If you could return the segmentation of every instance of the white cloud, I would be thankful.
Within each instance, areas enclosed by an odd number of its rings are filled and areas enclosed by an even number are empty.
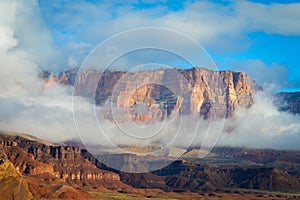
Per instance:
[[[273,103],[274,99],[266,92],[257,92],[254,96],[255,104],[250,109],[246,110],[242,108],[238,108],[233,118],[227,120],[221,139],[220,137],[219,145],[241,146],[259,148],[289,149],[299,149],[300,129],[300,115],[296,115],[286,112],[279,112]]]
[[[238,15],[242,16],[245,20],[246,24],[245,29],[247,26],[250,31],[256,30],[259,31],[263,31],[267,33],[273,34],[290,35],[300,35],[300,27],[298,26],[300,15],[299,11],[300,7],[300,3],[280,4],[272,4],[266,5],[258,3],[255,3],[247,1],[241,1],[237,4],[236,8]]]
[[[268,90],[279,90],[285,87],[290,86],[288,82],[288,80],[289,72],[288,67],[283,64],[275,63],[273,63],[269,66],[260,60],[256,59],[252,60],[248,60],[243,62],[233,62],[233,70],[237,71],[242,69],[245,73],[249,74],[252,80],[253,80],[259,85]]]
[[[73,120],[72,115],[72,101],[70,89],[59,86],[53,87],[51,89],[43,88],[43,82],[38,76],[40,71],[39,67],[40,61],[48,58],[52,59],[47,49],[52,47],[48,46],[48,34],[44,32],[39,32],[41,26],[30,19],[36,14],[36,6],[35,2],[26,2],[26,6],[23,1],[0,1],[0,35],[5,42],[0,42],[0,67],[1,71],[0,76],[0,111],[0,126],[2,130],[16,131],[25,132],[51,139],[57,138],[61,135],[64,138],[74,137],[74,128],[71,124]],[[23,31],[24,35],[16,34],[21,28]],[[45,43],[38,45],[38,42],[44,41],[46,39]],[[31,34],[35,34],[35,36],[26,37]]]
[[[78,64],[78,63],[74,57],[72,56],[70,56],[68,60],[68,65],[72,67],[76,67]]]
[[[52,24],[60,28],[62,32],[72,31],[70,38],[83,41],[98,42],[118,32],[134,28],[149,26],[154,26],[174,29],[190,35],[203,45],[222,52],[235,51],[245,49],[251,44],[247,39],[246,33],[260,31],[271,34],[294,35],[300,35],[300,28],[298,25],[300,15],[298,11],[300,6],[300,3],[280,4],[270,4],[266,5],[249,1],[232,1],[224,4],[207,1],[198,1],[191,3],[185,3],[183,8],[175,11],[171,11],[166,8],[166,4],[158,4],[154,7],[138,9],[132,4],[121,4],[117,7],[113,2],[97,3],[93,4],[89,2],[72,3],[68,1],[63,5],[52,1],[47,3],[51,6],[55,7],[55,14],[47,7],[48,17]],[[63,38],[68,37],[65,34],[57,33],[59,37]]]
[[[5,1],[1,1],[0,4],[0,50],[2,51],[6,51],[12,48],[17,45],[17,40],[13,37],[14,33],[13,27],[10,26],[14,23],[15,16],[17,3],[13,2]],[[8,10],[10,10],[10,12],[5,12]]]

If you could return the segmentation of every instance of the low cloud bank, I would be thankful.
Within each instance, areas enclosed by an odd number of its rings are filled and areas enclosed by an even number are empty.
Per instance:
[[[221,137],[218,144],[220,145],[239,146],[262,148],[289,149],[299,149],[300,135],[300,115],[295,115],[288,112],[280,112],[273,103],[275,97],[265,92],[261,91],[254,94],[254,104],[250,109],[239,108],[236,110],[233,118],[226,120],[224,128],[224,132]]]

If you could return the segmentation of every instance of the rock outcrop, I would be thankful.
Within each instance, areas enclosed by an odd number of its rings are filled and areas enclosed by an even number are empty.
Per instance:
[[[300,190],[299,151],[254,150],[238,148],[213,149],[212,154],[206,161],[202,162],[192,159],[178,160],[159,170],[147,173],[127,173],[111,169],[103,164],[85,149],[81,149],[75,146],[61,146],[52,144],[20,134],[10,135],[0,134],[0,148],[5,154],[4,158],[0,159],[0,186],[1,194],[5,195],[6,199],[10,199],[11,195],[31,198],[30,192],[36,198],[72,199],[93,198],[93,196],[85,191],[91,191],[103,188],[110,191],[133,191],[138,188],[179,192],[222,192],[241,191],[241,189],[267,191],[296,192]],[[114,159],[121,160],[122,167],[133,169],[140,167],[146,167],[147,163],[140,165],[136,162],[132,165],[126,164],[128,160],[138,161],[140,156],[132,154],[108,154],[104,159]],[[153,156],[152,162],[158,162],[160,158]]]
[[[0,199],[13,200],[28,200],[32,199],[32,195],[29,189],[27,181],[24,179],[22,175],[8,159],[1,152],[0,157],[0,196],[1,194]]]
[[[74,146],[52,146],[35,141],[26,139],[17,135],[14,136],[10,135],[0,135],[0,144],[1,148],[5,148],[6,153],[8,157],[21,172],[28,175],[50,174],[55,177],[65,180],[84,183],[86,181],[94,181],[96,184],[102,182],[117,182],[121,179],[118,174],[100,169],[90,161],[86,159],[81,155],[86,151]]]
[[[64,72],[55,77],[57,83],[72,85],[76,82],[76,94],[79,95],[94,98],[97,105],[103,105],[108,101],[116,101],[116,106],[128,109],[128,114],[125,118],[132,121],[141,122],[154,120],[159,121],[170,115],[172,111],[182,111],[183,114],[197,114],[206,118],[215,114],[220,117],[232,115],[237,105],[249,108],[253,103],[252,93],[253,85],[248,75],[241,72],[225,71],[213,71],[202,68],[195,67],[190,69],[168,69],[150,70],[126,73],[125,71],[108,71],[100,75],[96,72],[91,70],[82,72],[76,77],[77,73],[76,69]],[[49,74],[41,75],[45,80],[46,84],[54,80]],[[111,118],[111,110],[104,115],[108,118]],[[141,106],[144,110],[144,112],[141,112]]]

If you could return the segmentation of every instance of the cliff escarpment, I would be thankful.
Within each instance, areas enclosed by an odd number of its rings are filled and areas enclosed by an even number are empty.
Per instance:
[[[45,79],[46,84],[53,82],[57,82],[61,84],[72,85],[76,84],[75,90],[77,95],[94,98],[97,105],[103,105],[107,102],[115,101],[115,106],[128,109],[128,115],[126,118],[133,121],[145,121],[156,120],[160,121],[171,114],[174,111],[180,111],[184,114],[195,114],[207,118],[214,114],[219,117],[231,117],[237,105],[248,108],[254,103],[253,98],[253,85],[249,76],[241,72],[225,71],[214,71],[203,68],[194,67],[190,69],[168,69],[148,70],[135,72],[115,71],[106,71],[100,75],[98,72],[90,70],[79,73],[76,78],[78,70],[75,69],[64,72],[55,77],[50,77],[48,73],[40,75]],[[106,113],[107,119],[112,115],[111,110]],[[145,111],[141,112],[141,106]]]
[[[18,135],[0,135],[0,146],[5,152],[8,158],[21,173],[30,176],[37,176],[47,174],[54,178],[60,179],[63,181],[69,182],[73,184],[87,185],[88,184],[96,186],[108,183],[118,184],[120,179],[118,174],[100,169],[90,161],[82,156],[86,151],[75,146],[62,146],[44,143],[30,139],[27,139]]]

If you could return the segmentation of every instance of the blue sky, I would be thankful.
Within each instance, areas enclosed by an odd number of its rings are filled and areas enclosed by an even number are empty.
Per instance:
[[[289,1],[279,0],[273,1],[265,0],[245,1],[228,1],[224,0],[204,1],[171,1],[133,0],[128,1],[64,0],[59,1],[42,0],[32,3],[31,7],[27,5],[22,8],[30,24],[32,30],[27,35],[31,35],[35,28],[36,46],[26,42],[26,30],[16,31],[16,36],[19,32],[19,45],[30,49],[37,54],[42,53],[41,66],[45,66],[55,71],[59,71],[78,66],[87,54],[92,49],[100,42],[112,35],[128,29],[151,26],[174,29],[190,36],[199,42],[209,53],[220,69],[232,69],[248,73],[262,85],[269,83],[273,84],[275,89],[294,90],[300,88],[300,61],[299,57],[300,47],[300,1]],[[45,44],[42,51],[37,48],[39,41]],[[52,55],[53,59],[44,55]],[[262,72],[267,77],[261,76]]]

